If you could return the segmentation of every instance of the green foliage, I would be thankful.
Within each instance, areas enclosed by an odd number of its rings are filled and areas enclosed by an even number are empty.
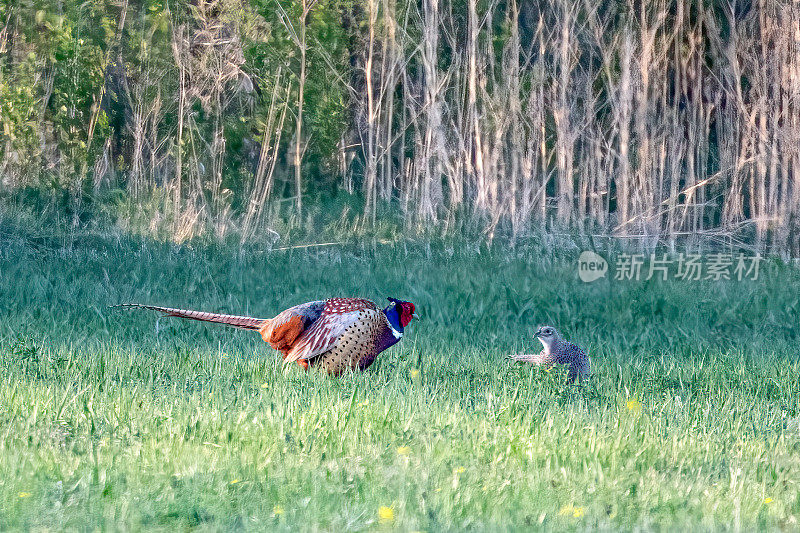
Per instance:
[[[178,28],[185,24],[188,32],[197,30],[199,7],[191,3],[168,4],[160,0],[129,4],[124,14],[119,5],[102,0],[55,2],[41,0],[31,3],[13,1],[0,5],[0,31],[8,19],[14,49],[0,55],[0,129],[10,144],[0,144],[0,159],[13,162],[19,185],[80,189],[109,136],[115,168],[125,176],[134,169],[136,157],[161,161],[174,154],[179,78],[173,39]],[[203,159],[216,127],[216,114],[221,113],[226,144],[223,187],[232,190],[240,201],[251,177],[257,154],[253,141],[261,135],[274,83],[292,83],[292,92],[279,91],[281,107],[287,96],[294,107],[297,97],[299,66],[298,48],[278,16],[278,4],[271,0],[220,10],[219,19],[211,22],[226,25],[241,42],[245,62],[242,69],[254,82],[261,96],[241,98],[228,86],[221,110],[215,111],[190,98],[183,149],[209,169],[212,162]],[[345,80],[348,60],[347,37],[339,22],[337,2],[318,2],[306,23],[308,54],[305,96],[305,124],[309,144],[305,152],[308,172],[314,179],[333,174],[335,148],[349,121]],[[138,112],[148,137],[140,155],[131,151],[136,124],[132,116]],[[294,28],[299,27],[299,3],[290,1],[280,3]],[[291,114],[285,124],[281,152],[288,151],[293,125]],[[183,172],[198,172],[188,162]],[[203,48],[192,45],[191,55]],[[191,44],[199,39],[189,34]],[[274,77],[280,68],[284,76]]]
[[[341,24],[342,10],[346,9],[346,3],[339,0],[324,0],[315,3],[306,22],[307,66],[304,111],[304,124],[308,129],[309,144],[306,150],[306,162],[312,181],[323,181],[330,178],[334,171],[334,161],[337,144],[350,123],[347,88],[350,74],[349,54],[355,52],[348,50],[349,31]],[[279,81],[285,85],[287,78],[292,84],[291,98],[295,102],[298,96],[301,55],[295,37],[299,32],[302,14],[302,2],[295,0],[254,0],[250,6],[262,19],[266,30],[247,42],[245,51],[248,65],[257,74],[263,96],[271,95],[274,82]],[[294,125],[290,118],[285,125],[287,132],[284,141],[288,147]],[[275,74],[280,67],[283,77],[277,81]]]
[[[795,266],[772,261],[757,282],[580,282],[575,275],[576,248],[533,243],[512,249],[445,240],[385,242],[355,239],[337,246],[266,251],[260,246],[243,250],[219,242],[181,246],[111,233],[42,231],[36,218],[0,218],[0,449],[0,529],[131,527],[137,529],[202,527],[206,529],[345,530],[584,529],[792,529],[800,516],[795,480],[800,478],[800,388],[795,329],[800,300],[800,276]],[[252,333],[156,317],[151,313],[110,310],[107,305],[136,301],[270,317],[289,305],[330,295],[395,296],[415,301],[422,319],[366,373],[333,378],[282,367],[275,353]],[[593,358],[594,377],[584,388],[566,387],[561,374],[508,364],[505,354],[538,349],[530,331],[540,322],[554,322],[567,337],[585,346]]]
[[[104,140],[109,134],[108,121],[105,111],[99,109],[107,62],[106,55],[114,36],[116,21],[111,6],[97,0],[79,3],[42,1],[33,3],[13,2],[7,6],[12,30],[16,30],[14,50],[9,51],[10,59],[0,63],[3,73],[0,79],[0,117],[3,131],[11,137],[13,152],[25,159],[15,161],[16,166],[38,177],[37,166],[42,166],[42,157],[52,157],[53,143],[61,158],[57,179],[60,187],[70,186],[86,164],[91,165],[97,155],[97,146],[92,149],[88,131],[93,127],[93,134]],[[42,153],[42,140],[46,153]],[[30,185],[36,181],[25,180]]]
[[[34,75],[32,66],[36,56],[32,53],[9,79],[0,78],[0,126],[4,137],[10,145],[11,149],[18,153],[31,155],[36,153],[35,137],[37,130],[36,118],[37,114],[37,100],[35,96],[33,83]],[[0,157],[6,157],[6,148],[5,143],[0,146]],[[21,163],[27,166],[28,160]]]

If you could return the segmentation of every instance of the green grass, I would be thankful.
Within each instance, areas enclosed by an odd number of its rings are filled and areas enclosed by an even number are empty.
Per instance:
[[[678,529],[797,529],[800,525],[800,364],[797,353],[800,274],[796,268],[770,261],[757,282],[579,282],[574,261],[581,249],[564,244],[556,256],[532,244],[514,249],[475,247],[456,242],[347,243],[336,247],[282,251],[237,250],[221,245],[176,246],[127,237],[38,232],[5,221],[0,226],[0,523],[0,530],[33,529],[371,530]],[[414,301],[423,318],[367,372],[334,379],[282,365],[255,333],[163,318],[156,334],[154,313],[110,310],[108,304],[142,302],[268,317],[292,304],[333,295],[358,295],[380,300],[389,295]],[[592,354],[594,377],[584,388],[566,386],[562,374],[508,364],[505,353],[538,349],[530,335],[538,323],[552,323]],[[379,522],[380,507],[391,507],[393,519]]]

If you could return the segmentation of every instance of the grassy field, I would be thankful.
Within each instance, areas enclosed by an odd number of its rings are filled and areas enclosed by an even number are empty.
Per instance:
[[[557,244],[558,255],[541,251],[550,247],[539,241],[516,247],[483,248],[455,242],[347,243],[332,247],[271,251],[204,244],[178,246],[112,234],[69,235],[0,221],[0,510],[0,529],[380,530],[739,529],[796,530],[800,525],[800,399],[798,344],[800,272],[771,260],[755,282],[617,281],[605,279],[587,285],[577,279],[575,261],[581,249],[565,241]],[[415,302],[424,320],[413,324],[400,344],[384,353],[369,371],[336,379],[281,366],[275,353],[254,333],[171,319],[156,320],[155,313],[109,310],[111,303],[141,302],[268,317],[292,304],[333,295],[358,295],[380,300],[389,295]],[[562,374],[513,365],[502,358],[506,353],[539,349],[531,331],[539,323],[552,323],[590,351],[595,375],[585,387],[566,386]]]

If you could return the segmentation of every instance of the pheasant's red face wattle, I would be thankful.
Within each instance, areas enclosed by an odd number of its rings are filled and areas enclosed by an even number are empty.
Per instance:
[[[411,321],[415,312],[415,307],[413,303],[409,302],[402,302],[400,305],[401,308],[400,319],[402,327],[405,328]]]

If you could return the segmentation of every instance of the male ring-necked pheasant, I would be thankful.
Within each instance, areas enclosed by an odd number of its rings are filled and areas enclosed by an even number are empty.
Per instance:
[[[585,351],[575,344],[564,340],[555,328],[548,326],[542,326],[536,331],[535,335],[543,345],[542,351],[538,354],[522,354],[509,356],[513,361],[526,362],[544,366],[563,365],[568,366],[568,380],[571,384],[577,379],[584,380],[590,375],[590,361]]]
[[[296,362],[304,368],[318,367],[333,375],[338,375],[347,370],[364,370],[372,364],[379,353],[398,342],[403,336],[405,327],[416,317],[415,306],[410,302],[389,298],[390,304],[382,310],[374,301],[358,298],[331,298],[301,304],[287,309],[271,319],[265,319],[203,312],[140,304],[124,304],[117,307],[142,308],[161,312],[166,316],[178,317],[228,325],[239,328],[259,331],[263,339],[282,354],[285,362]]]

